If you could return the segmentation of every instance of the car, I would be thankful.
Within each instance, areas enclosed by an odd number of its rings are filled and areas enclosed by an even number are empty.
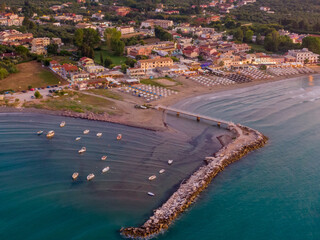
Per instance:
[[[58,87],[58,85],[53,86],[56,87]]]
[[[34,99],[36,97],[32,96],[31,95],[31,99]]]
[[[48,88],[50,88],[50,86],[45,87]]]
[[[51,93],[54,91],[50,90],[47,92]]]
[[[23,89],[22,93],[26,93],[28,91],[24,90]]]

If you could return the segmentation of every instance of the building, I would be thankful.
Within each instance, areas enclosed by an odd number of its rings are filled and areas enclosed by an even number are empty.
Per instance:
[[[288,53],[289,56],[295,57],[296,62],[305,63],[303,62],[308,61],[308,63],[317,63],[318,61],[319,55],[314,53],[310,51],[306,48],[301,49],[303,50],[289,50]]]
[[[121,32],[121,35],[124,35],[134,33],[134,28],[131,26],[120,26],[122,27],[117,27],[117,30]]]
[[[48,46],[51,42],[50,38],[46,37],[42,37],[44,38],[34,38],[32,41],[32,46],[44,46],[42,47]]]
[[[78,65],[83,68],[89,67],[90,66],[94,66],[95,64],[93,59],[87,57],[83,57],[78,61]]]
[[[142,22],[141,24],[141,28],[150,28],[148,27],[154,28],[155,26],[159,26],[165,29],[169,29],[168,28],[173,26],[173,21],[171,20],[152,19],[148,19],[148,20]]]
[[[118,16],[123,16],[121,17],[125,16],[131,12],[131,8],[130,7],[120,6],[113,6],[111,10],[115,11]]]
[[[173,65],[173,61],[172,59],[168,57],[163,57],[165,58],[160,57],[160,58],[149,59],[143,60],[139,60],[137,64],[137,66],[145,70],[146,71],[150,69],[154,69],[160,67],[169,67]]]
[[[22,26],[22,25],[24,18],[25,17],[20,17],[16,14],[11,13],[7,13],[5,14],[1,14],[0,17],[0,25],[3,26]]]
[[[92,18],[94,18],[98,20],[103,20],[105,16],[104,14],[100,13],[96,13],[92,15]]]

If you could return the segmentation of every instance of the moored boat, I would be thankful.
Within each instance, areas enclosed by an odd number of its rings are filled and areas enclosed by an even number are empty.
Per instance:
[[[74,172],[72,175],[73,180],[76,180],[78,178],[79,174],[78,172]]]
[[[80,154],[86,152],[86,147],[82,147],[78,152]]]
[[[41,130],[37,132],[37,135],[42,135],[43,133],[43,131]]]
[[[168,164],[171,165],[173,162],[173,160],[168,160]]]
[[[110,168],[108,165],[107,167],[106,167],[102,169],[102,173],[108,172]]]
[[[157,176],[153,175],[148,178],[150,181],[157,179],[156,178],[156,177]]]
[[[162,169],[158,172],[161,174],[165,172],[165,169]]]
[[[146,193],[150,196],[155,196],[155,194],[151,192]]]
[[[101,137],[102,135],[102,133],[97,133],[96,135],[97,137]]]
[[[78,137],[74,140],[78,141],[82,138],[80,137]]]
[[[83,134],[87,134],[91,131],[87,129],[83,131]]]
[[[65,126],[66,124],[65,120],[64,122],[63,120],[60,124],[60,126],[61,128]]]
[[[51,138],[54,137],[55,133],[52,129],[51,131],[48,132],[46,136],[47,138]]]
[[[121,140],[122,138],[122,134],[118,134],[117,136],[117,140]]]
[[[105,161],[107,158],[107,156],[103,156],[102,155],[101,160]]]
[[[90,181],[96,176],[92,173],[88,175],[87,178],[88,181]]]

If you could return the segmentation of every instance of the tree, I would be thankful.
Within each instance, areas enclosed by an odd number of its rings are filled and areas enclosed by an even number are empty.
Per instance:
[[[124,53],[124,49],[125,45],[123,41],[119,40],[113,40],[112,43],[112,48],[114,52],[115,55],[120,56]]]
[[[309,63],[309,59],[305,59],[304,62],[304,64],[308,64]]]
[[[173,38],[171,34],[162,28],[157,26],[155,28],[155,36],[161,40],[162,41],[169,41],[173,40]]]
[[[131,58],[127,58],[125,62],[126,65],[131,67],[135,67],[134,66],[137,61],[136,60]]]
[[[74,41],[76,46],[81,47],[83,44],[83,36],[84,34],[83,29],[77,29],[75,32],[74,37]]]
[[[244,38],[244,42],[249,43],[251,43],[252,42],[252,38],[254,34],[255,33],[251,30],[247,30],[245,33]]]
[[[311,51],[315,53],[320,54],[320,39],[316,37],[313,37],[310,36],[303,38],[302,42],[302,46],[303,48],[307,48]]]
[[[127,66],[126,64],[122,64],[121,66],[121,70],[124,74],[125,72],[126,74]]]
[[[47,52],[50,54],[57,54],[58,52],[59,46],[56,44],[49,44],[47,47]]]
[[[102,52],[100,52],[100,64],[103,65],[104,64]]]
[[[0,80],[1,80],[5,78],[9,75],[8,71],[4,68],[0,67]]]
[[[29,54],[30,53],[28,49],[25,47],[21,45],[16,47],[15,48],[16,53],[23,57],[27,57]]]
[[[112,46],[112,42],[115,41],[120,41],[121,36],[121,32],[116,29],[117,28],[107,28],[104,33],[104,37],[106,46],[107,46],[108,50],[111,50]]]
[[[279,50],[280,40],[278,30],[277,32],[274,28],[271,33],[267,34],[264,41],[264,46],[266,50],[276,52]]]
[[[104,66],[107,68],[109,68],[113,63],[111,58],[110,57],[106,57],[106,59],[104,61]]]
[[[239,28],[238,28],[234,34],[234,39],[240,42],[243,42],[244,35],[242,30]]]
[[[38,99],[42,98],[42,96],[39,91],[36,91],[34,94],[35,98]]]

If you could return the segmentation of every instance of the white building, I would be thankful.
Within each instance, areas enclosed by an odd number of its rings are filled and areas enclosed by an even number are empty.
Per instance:
[[[314,53],[310,51],[306,48],[301,49],[303,50],[289,50],[287,55],[295,57],[296,62],[304,63],[307,58],[309,63],[314,63],[318,62],[319,55]]]

